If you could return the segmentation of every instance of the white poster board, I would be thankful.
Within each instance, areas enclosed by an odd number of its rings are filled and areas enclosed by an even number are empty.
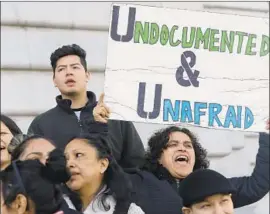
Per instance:
[[[105,75],[105,101],[112,111],[111,119],[124,120],[139,122],[165,124],[175,124],[184,123],[202,127],[249,131],[265,131],[265,122],[269,115],[269,23],[267,19],[252,17],[173,9],[133,5],[115,4],[112,9],[108,43],[107,61]]]

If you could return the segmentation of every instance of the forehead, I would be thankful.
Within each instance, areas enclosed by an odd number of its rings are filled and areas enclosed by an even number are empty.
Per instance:
[[[29,140],[28,144],[26,148],[26,151],[33,152],[33,151],[38,152],[45,152],[52,151],[55,147],[55,146],[51,144],[48,140],[42,138],[39,138],[35,139]]]
[[[67,144],[67,145],[65,149],[65,152],[69,152],[74,150],[78,150],[82,151],[82,150],[86,152],[94,152],[97,150],[86,141],[88,140],[82,139],[75,139],[71,141]]]
[[[56,66],[67,65],[74,64],[76,63],[81,64],[81,62],[79,56],[75,55],[66,55],[68,56],[61,57],[57,62]]]
[[[191,141],[190,137],[186,134],[182,132],[178,131],[176,132],[172,132],[169,137],[169,141],[174,141],[183,142],[188,141],[192,142]]]
[[[0,128],[1,132],[2,131],[10,132],[9,128],[1,121]]]
[[[225,197],[229,197],[231,195],[227,194],[216,194],[205,198],[204,201],[205,202],[212,202],[219,201]]]

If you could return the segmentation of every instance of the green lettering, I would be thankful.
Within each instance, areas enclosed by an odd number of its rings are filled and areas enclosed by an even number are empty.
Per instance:
[[[237,49],[237,53],[240,54],[242,50],[243,38],[243,37],[249,35],[247,33],[243,32],[241,32],[237,31],[236,34],[237,35],[239,36],[239,40]]]
[[[196,29],[195,27],[191,27],[191,29],[189,41],[187,41],[188,39],[187,40],[188,27],[184,27],[183,29],[182,36],[182,48],[191,48],[194,42],[195,37]]]
[[[215,38],[215,35],[219,33],[219,30],[215,29],[211,29],[210,39],[209,46],[209,51],[219,51],[219,47],[214,45],[216,44],[214,43],[219,42],[219,38]]]
[[[177,31],[178,27],[179,26],[174,25],[171,30],[170,32],[169,39],[169,44],[173,47],[178,46],[180,44],[180,40],[178,38],[175,43],[174,41],[174,34],[176,29]]]
[[[249,34],[247,43],[245,53],[245,55],[256,55],[256,52],[253,51],[252,53],[252,48],[256,47],[256,41],[254,44],[252,40],[255,39],[256,39],[257,36],[254,34]]]
[[[154,45],[152,44],[156,44],[159,38],[159,26],[155,23],[151,23],[150,31],[150,35],[149,44]]]
[[[270,42],[269,37],[270,36],[262,35],[262,39],[260,49],[260,55],[261,57],[266,55],[269,54],[269,49],[270,51],[269,44],[269,40]]]
[[[160,36],[160,42],[162,45],[166,45],[168,41],[169,37],[169,30],[167,26],[166,25],[162,25]]]
[[[134,36],[134,43],[140,43],[140,38],[141,38],[144,44],[148,44],[149,34],[149,22],[145,22],[143,27],[142,23],[140,21],[136,21],[135,25]]]
[[[198,27],[196,33],[195,43],[194,47],[195,49],[199,49],[200,47],[201,42],[203,45],[204,43],[204,49],[208,49],[209,41],[210,32],[210,28],[207,28],[205,32],[203,33],[200,27]]]
[[[230,37],[228,40],[228,32],[224,30],[223,30],[221,34],[221,39],[220,52],[226,52],[226,46],[229,51],[229,53],[232,53],[233,52],[233,48],[234,44],[235,33],[234,31],[230,31],[230,33],[229,37]]]

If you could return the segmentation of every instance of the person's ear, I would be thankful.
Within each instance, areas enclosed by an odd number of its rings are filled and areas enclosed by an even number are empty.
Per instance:
[[[24,214],[26,212],[27,208],[27,199],[24,195],[20,194],[19,193],[16,197],[16,199],[12,202],[11,207],[12,209],[17,211],[18,214]]]
[[[100,161],[100,173],[103,174],[107,169],[109,165],[109,160],[106,158],[102,159]]]
[[[53,79],[54,87],[57,87],[57,85],[55,77],[53,75]]]
[[[182,209],[182,213],[185,214],[192,214],[192,210],[191,209],[187,207],[183,207]]]
[[[86,71],[86,82],[88,82],[90,80],[91,74],[89,71]]]

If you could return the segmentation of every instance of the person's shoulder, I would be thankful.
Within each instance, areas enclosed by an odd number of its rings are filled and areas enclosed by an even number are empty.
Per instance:
[[[146,183],[150,183],[149,182],[154,184],[155,182],[159,182],[159,180],[150,172],[136,168],[129,168],[131,169],[126,169],[124,170],[125,172],[132,181],[133,183],[135,182],[137,184],[142,182]]]
[[[129,121],[119,120],[109,120],[109,123],[114,124],[125,125],[129,124],[128,125],[133,123]]]
[[[170,183],[168,181],[164,180],[160,180],[152,173],[145,170],[138,170],[138,171],[131,173],[129,173],[130,179],[131,179],[134,186],[138,186],[143,185],[148,187],[146,188],[151,188],[155,189],[162,190],[170,189],[171,187]]]
[[[133,123],[134,122],[129,121],[119,120],[110,120],[109,119],[108,124],[109,129],[114,130],[122,130],[123,133],[127,132],[126,131],[126,130],[130,130],[135,131],[136,129]]]
[[[43,124],[48,125],[46,124],[51,123],[52,118],[53,119],[55,119],[55,115],[57,114],[57,110],[54,108],[51,109],[36,116],[31,123],[30,126],[32,129],[35,126],[42,126]]]
[[[157,179],[154,174],[145,170],[139,170],[137,173],[144,178],[150,179],[157,180]]]
[[[57,114],[57,110],[55,106],[54,108],[48,110],[36,116],[34,120],[37,121],[42,121],[55,115],[56,112]]]

